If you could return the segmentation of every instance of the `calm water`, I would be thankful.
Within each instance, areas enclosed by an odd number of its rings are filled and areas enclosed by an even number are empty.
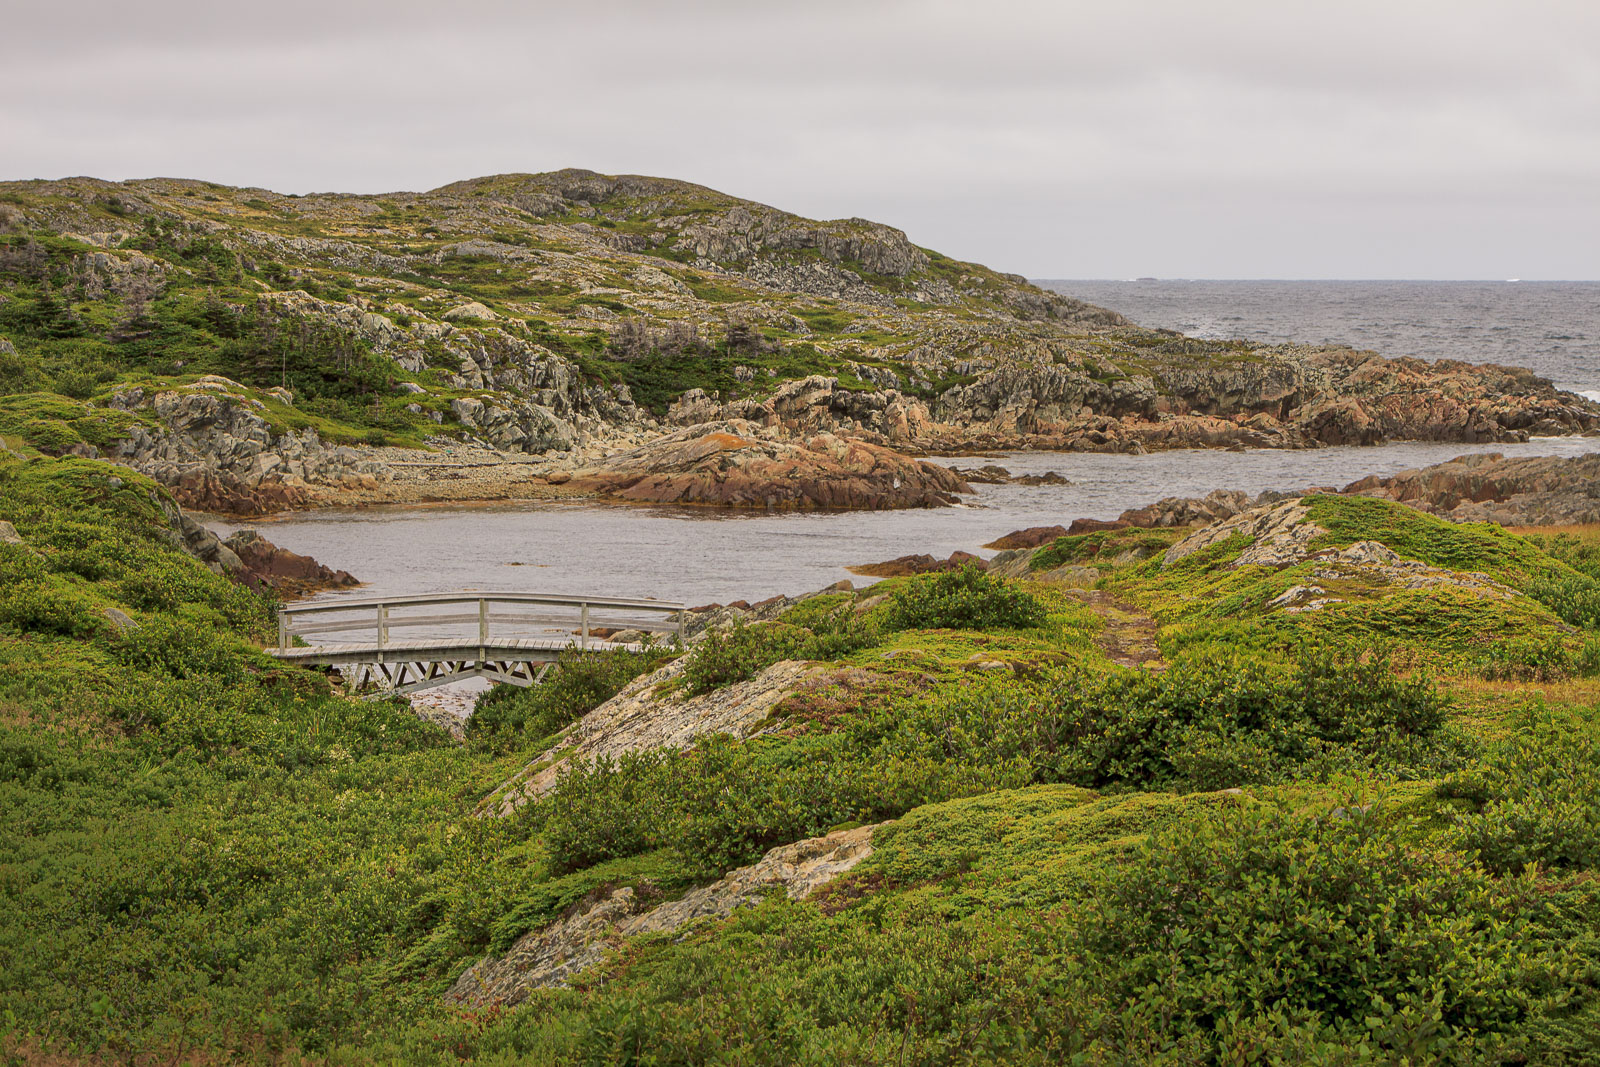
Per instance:
[[[1390,473],[1481,450],[1526,455],[1600,452],[1600,438],[1560,438],[1497,446],[1414,444],[1298,451],[1175,451],[1142,456],[1035,453],[998,458],[938,460],[962,466],[999,462],[1015,473],[1057,471],[1073,481],[1073,486],[978,486],[971,506],[913,511],[817,515],[544,503],[314,512],[256,524],[270,540],[367,580],[366,589],[323,598],[478,589],[653,597],[696,604],[805,592],[851,576],[844,568],[921,551],[945,557],[957,549],[972,551],[1016,528],[1069,522],[1076,517],[1112,518],[1124,510],[1171,495],[1202,495],[1217,487],[1258,491],[1344,484],[1370,473]]]
[[[1259,491],[1345,484],[1367,474],[1396,472],[1479,450],[1521,454],[1571,454],[1600,450],[1600,439],[1545,439],[1522,445],[1475,446],[1410,444],[1303,451],[1181,451],[1138,456],[1040,453],[981,460],[940,460],[964,466],[998,461],[1016,473],[1058,471],[1075,484],[1059,487],[981,486],[967,507],[886,513],[776,514],[569,504],[531,504],[319,512],[259,524],[271,540],[368,581],[364,590],[327,597],[481,589],[653,597],[696,604],[804,592],[849,576],[844,567],[914,553],[971,551],[1011,530],[1087,517],[1107,518],[1166,496],[1197,496],[1218,488]],[[1529,366],[1568,389],[1600,390],[1600,283],[1090,281],[1043,284],[1122,312],[1139,322],[1209,338],[1246,337],[1269,341],[1340,342],[1385,353]]]
[[[1143,326],[1173,329],[1205,339],[1245,338],[1273,342],[1339,343],[1388,355],[1498,363],[1529,368],[1572,391],[1600,391],[1600,282],[1230,281],[1064,281],[1048,280],[1036,284],[1119,311]]]

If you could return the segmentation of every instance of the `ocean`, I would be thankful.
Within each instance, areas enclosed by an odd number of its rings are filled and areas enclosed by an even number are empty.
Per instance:
[[[1467,281],[1037,280],[1036,285],[1118,311],[1142,326],[1173,329],[1199,338],[1342,344],[1389,355],[1525,366],[1564,389],[1600,397],[1600,281]]]

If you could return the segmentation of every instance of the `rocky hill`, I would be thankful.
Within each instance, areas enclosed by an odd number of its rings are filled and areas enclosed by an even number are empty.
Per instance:
[[[1202,341],[1136,327],[1117,314],[912,244],[900,230],[862,219],[815,221],[680,181],[574,171],[470,179],[426,193],[286,195],[180,179],[0,182],[0,432],[17,447],[107,455],[153,475],[191,504],[246,512],[331,498],[404,499],[466,491],[408,475],[427,458],[390,449],[476,448],[510,469],[473,478],[487,496],[547,492],[538,476],[595,463],[685,427],[740,419],[796,439],[830,434],[903,451],[1041,447],[1123,451],[1196,445],[1298,447],[1404,438],[1493,442],[1600,427],[1600,408],[1520,369],[1388,359],[1351,350]]]

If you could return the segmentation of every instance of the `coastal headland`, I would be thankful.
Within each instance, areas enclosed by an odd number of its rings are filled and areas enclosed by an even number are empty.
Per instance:
[[[1117,314],[913,244],[898,229],[861,219],[817,221],[671,179],[564,172],[471,179],[425,193],[291,196],[182,180],[0,182],[0,435],[15,449],[106,458],[151,475],[188,507],[242,517],[316,506],[597,496],[628,500],[767,507],[919,507],[949,503],[960,490],[946,475],[900,456],[1036,449],[1123,452],[1178,448],[1298,448],[1404,440],[1484,443],[1596,430],[1600,406],[1515,367],[1400,359],[1335,347],[1201,340],[1136,326]]]

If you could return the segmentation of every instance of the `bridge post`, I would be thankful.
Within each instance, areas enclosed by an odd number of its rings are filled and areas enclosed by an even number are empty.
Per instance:
[[[380,651],[386,647],[388,635],[388,604],[380,603],[377,607],[377,647]]]
[[[480,596],[478,600],[478,623],[479,639],[478,660],[480,665],[485,661],[489,630],[488,601]]]
[[[589,635],[589,606],[587,602],[582,602],[580,606],[581,608],[581,626],[580,649],[586,649]]]
[[[288,615],[283,611],[283,607],[280,603],[278,610],[278,649],[281,651],[288,649]]]

